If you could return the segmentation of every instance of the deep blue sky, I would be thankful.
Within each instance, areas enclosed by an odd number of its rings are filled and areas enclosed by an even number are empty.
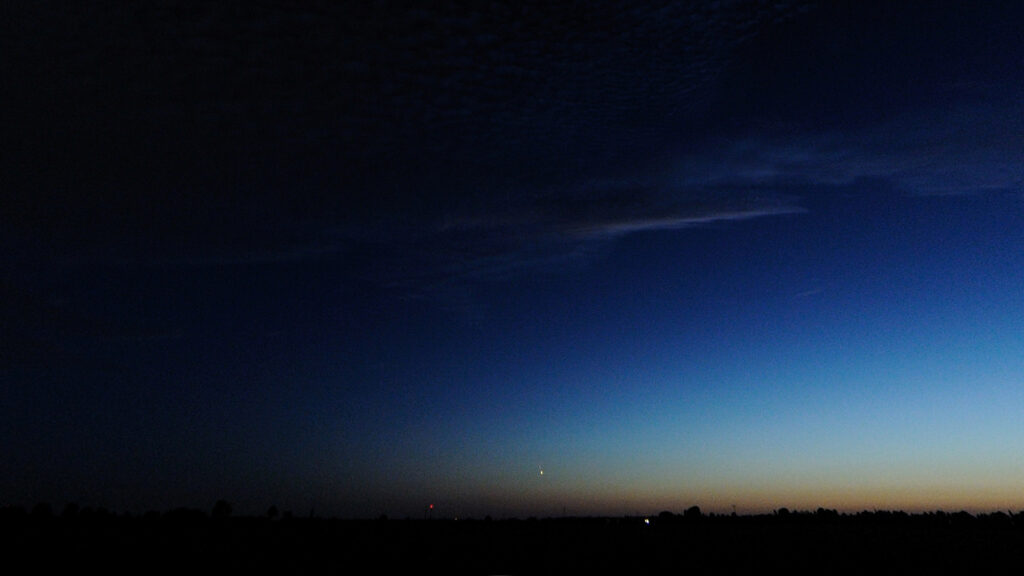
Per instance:
[[[1024,15],[1014,3],[824,6],[813,3],[432,3],[413,8],[400,3],[152,3],[132,8],[36,1],[12,6],[0,32],[4,116],[0,221],[0,378],[0,505],[70,502],[134,512],[231,500],[241,513],[262,513],[268,506],[340,516],[421,516],[429,503],[442,516],[656,513],[661,510],[762,511],[780,508],[1024,509],[1024,72]]]

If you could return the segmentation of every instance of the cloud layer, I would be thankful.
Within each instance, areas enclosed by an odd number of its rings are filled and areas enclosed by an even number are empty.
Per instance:
[[[71,10],[58,3],[40,2],[16,6],[4,36],[5,70],[16,79],[8,98],[17,115],[8,129],[17,145],[1,162],[16,196],[3,216],[8,254],[38,251],[47,257],[193,265],[251,264],[340,259],[370,280],[473,275],[589,252],[580,245],[638,233],[799,213],[805,204],[796,194],[827,194],[858,181],[883,181],[897,191],[920,195],[1019,192],[1023,182],[1021,85],[1007,75],[1013,27],[960,27],[961,15],[939,15],[924,31],[908,12],[758,2],[682,3],[640,7],[625,3],[523,5],[511,1],[468,7],[445,3],[405,10],[374,4],[269,3],[233,8],[217,3],[189,7],[157,2],[142,8],[105,7]],[[947,70],[936,51],[951,45],[970,66]],[[1002,22],[1008,16],[995,10],[971,12],[976,20]],[[986,30],[984,42],[962,30]]]

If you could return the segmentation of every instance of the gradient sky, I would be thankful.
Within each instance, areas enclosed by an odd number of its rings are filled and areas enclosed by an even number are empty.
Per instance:
[[[432,502],[437,516],[613,515],[685,510],[761,512],[778,508],[1024,510],[1024,12],[1017,3],[850,3],[536,3],[151,2],[129,7],[40,1],[7,5],[0,28],[2,128],[0,231],[0,505],[69,502],[129,511],[208,506],[225,497],[242,513],[263,513],[271,504],[303,515],[420,517]]]

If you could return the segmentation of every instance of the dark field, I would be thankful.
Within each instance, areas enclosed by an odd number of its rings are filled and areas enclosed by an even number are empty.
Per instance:
[[[849,573],[906,570],[912,573],[958,573],[1015,572],[1024,557],[1024,514],[1003,514],[867,512],[843,515],[827,510],[804,513],[782,511],[764,516],[719,516],[690,511],[681,515],[666,513],[648,518],[573,518],[510,520],[341,520],[318,518],[220,517],[191,509],[132,516],[82,509],[58,514],[9,508],[0,513],[3,555],[7,566],[19,566],[24,559],[30,571],[100,569],[104,574],[207,570],[235,573],[272,573],[437,572],[471,574],[525,574],[594,571],[670,573],[751,573],[777,569],[790,573]]]

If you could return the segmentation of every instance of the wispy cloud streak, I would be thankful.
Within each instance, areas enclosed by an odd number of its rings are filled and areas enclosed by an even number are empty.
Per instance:
[[[584,238],[601,237],[615,237],[637,232],[641,232],[679,229],[719,222],[738,221],[773,216],[804,213],[804,208],[794,207],[762,208],[758,209],[725,211],[700,214],[645,218],[594,223],[569,229],[571,235]]]

